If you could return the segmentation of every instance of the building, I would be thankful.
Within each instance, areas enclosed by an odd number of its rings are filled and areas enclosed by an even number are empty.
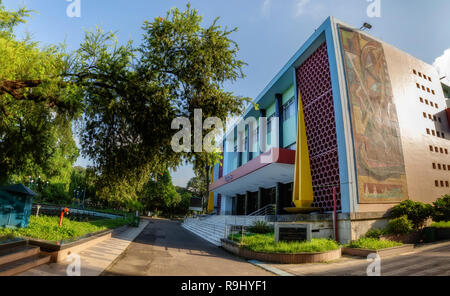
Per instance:
[[[450,108],[450,102],[446,97],[437,72],[432,66],[360,30],[354,28],[330,16],[302,46],[255,100],[260,109],[248,108],[243,118],[269,118],[267,137],[261,132],[250,135],[250,125],[240,132],[245,134],[244,147],[249,148],[249,138],[266,140],[273,148],[266,153],[254,152],[237,152],[238,140],[231,144],[226,141],[223,162],[214,168],[214,181],[210,186],[216,213],[222,215],[248,215],[274,203],[279,219],[289,221],[330,221],[330,214],[336,208],[339,213],[339,240],[348,241],[357,238],[372,227],[386,223],[386,214],[393,205],[408,199],[429,203],[450,192]],[[279,118],[278,131],[273,123],[271,118]],[[235,136],[239,133],[237,125],[232,132]],[[271,133],[277,133],[275,146]]]

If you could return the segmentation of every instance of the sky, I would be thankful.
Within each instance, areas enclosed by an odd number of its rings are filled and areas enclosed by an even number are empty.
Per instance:
[[[372,24],[371,34],[397,47],[430,64],[434,64],[450,82],[450,19],[448,15],[450,4],[449,0],[286,0],[190,0],[191,5],[204,16],[204,26],[209,25],[216,17],[220,17],[219,25],[240,29],[231,37],[239,44],[240,50],[239,58],[248,64],[244,69],[247,78],[225,86],[237,95],[255,98],[323,21],[330,15],[358,28],[365,22]],[[177,0],[71,0],[80,2],[81,17],[68,17],[66,9],[73,3],[68,0],[3,0],[3,4],[9,9],[14,9],[22,5],[36,11],[26,25],[22,25],[18,30],[32,33],[34,40],[39,41],[44,45],[59,43],[65,41],[72,49],[76,49],[83,39],[84,31],[100,26],[105,30],[116,31],[121,43],[133,39],[136,45],[140,44],[142,34],[141,25],[146,20],[152,20],[156,17],[164,16],[171,7],[185,8],[187,1]],[[172,174],[174,185],[184,186],[193,175],[191,166],[184,166]],[[373,8],[380,7],[379,14],[367,14],[369,4]],[[88,166],[89,161],[80,157],[76,165]]]

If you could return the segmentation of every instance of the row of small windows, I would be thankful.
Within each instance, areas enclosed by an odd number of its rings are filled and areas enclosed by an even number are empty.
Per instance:
[[[288,101],[284,106],[283,104],[283,121],[287,121],[289,119],[293,117],[295,117],[296,113],[295,106],[296,108],[295,100],[293,97],[292,99]]]
[[[433,169],[441,170],[448,171],[446,170],[450,171],[450,165],[435,163],[432,164]]]
[[[436,180],[435,182],[435,186],[438,187],[450,187],[450,185],[449,181],[442,181]]]
[[[433,101],[429,101],[426,99],[424,99],[421,97],[419,98],[421,103],[426,103],[424,104],[429,105],[436,108],[436,109],[440,109],[439,108],[438,104],[431,102]]]
[[[440,117],[434,116],[430,114],[428,114],[424,112],[423,113],[423,117],[426,118],[427,118],[431,120],[436,122],[439,121],[439,123],[442,123],[442,121]]]
[[[428,128],[427,127],[426,131],[428,135],[431,135],[436,136],[441,138],[445,138],[445,134],[442,132],[437,131],[433,130],[431,130]]]
[[[432,81],[431,77],[428,76],[419,72],[414,69],[413,68],[413,73],[416,75],[429,81],[432,82]]]
[[[418,83],[416,83],[416,85],[418,89],[422,89],[423,91],[427,91],[429,94],[430,92],[434,95],[435,95],[435,91],[434,90],[424,86],[425,85],[421,85]]]
[[[444,153],[448,155],[448,149],[441,148],[437,147],[434,147],[430,145],[429,147],[431,152],[441,153],[444,154]]]

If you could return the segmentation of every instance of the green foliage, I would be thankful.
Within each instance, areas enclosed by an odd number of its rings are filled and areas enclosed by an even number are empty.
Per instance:
[[[46,187],[45,187],[41,194],[41,197],[36,201],[49,203],[57,205],[62,205],[66,206],[72,204],[72,197],[66,190],[66,185],[64,184],[50,184]]]
[[[78,152],[72,134],[72,120],[81,114],[82,106],[79,88],[65,81],[62,75],[67,66],[66,57],[61,48],[54,46],[44,47],[33,41],[28,37],[23,40],[18,40],[13,32],[15,26],[25,21],[31,12],[23,8],[15,12],[5,10],[0,1],[0,153],[0,184],[18,182],[27,183],[29,175],[36,177],[41,174],[41,178],[56,183],[67,183],[71,173],[72,167],[78,156]]]
[[[403,216],[407,216],[407,217],[413,224],[414,229],[420,229],[428,218],[432,215],[433,210],[431,205],[426,204],[409,200],[407,200],[397,205],[393,208],[391,216],[394,218],[399,218]]]
[[[166,214],[173,214],[173,210],[178,206],[182,199],[179,193],[177,192],[175,187],[172,183],[171,176],[167,169],[164,173],[153,176],[153,177],[144,187],[141,200],[143,204],[145,209],[151,211],[155,211],[159,210]]]
[[[436,222],[431,225],[431,227],[436,228],[450,228],[450,221],[442,221],[440,222]]]
[[[389,234],[387,230],[388,229],[375,229],[367,232],[364,237],[369,238],[379,239],[380,237],[384,235]]]
[[[235,235],[234,241],[238,241],[244,247],[248,249],[256,252],[271,253],[279,253],[290,254],[301,253],[324,252],[335,250],[339,249],[339,244],[332,240],[324,239],[314,239],[310,242],[281,242],[275,243],[274,236],[273,232],[268,234],[248,234],[244,236],[243,241],[241,241],[241,235]]]
[[[433,204],[433,211],[432,215],[433,221],[438,222],[446,221],[450,221],[450,195],[446,195],[441,198],[437,199]]]
[[[257,234],[262,234],[273,233],[273,227],[269,226],[267,222],[263,221],[255,221],[252,225],[248,230],[249,232]]]
[[[59,217],[39,216],[40,217],[31,216],[28,228],[10,229],[6,228],[0,229],[0,237],[5,236],[26,237],[46,240],[50,241],[71,240],[79,238],[89,233],[92,233],[108,229],[113,229],[130,223],[130,219],[118,219],[110,220],[112,219],[99,220],[91,222],[77,222],[65,218],[63,221],[62,227],[59,227]]]
[[[348,247],[353,248],[357,248],[373,250],[378,250],[395,247],[403,245],[402,243],[386,240],[381,240],[374,238],[361,238],[361,239],[351,242],[348,246]]]
[[[401,217],[392,219],[389,222],[387,229],[388,233],[393,234],[407,234],[411,232],[414,228],[414,227],[413,223],[409,220],[407,216],[406,215]]]

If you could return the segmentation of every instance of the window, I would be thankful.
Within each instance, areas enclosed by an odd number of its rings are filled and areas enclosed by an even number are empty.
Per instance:
[[[431,83],[432,81],[432,80],[429,76],[428,79]]]
[[[437,152],[439,152],[439,148],[437,147],[435,147],[435,152],[439,153]]]
[[[431,90],[432,94],[435,95],[435,91],[433,90]]]
[[[440,153],[444,153],[443,148],[440,148]]]
[[[425,91],[425,88],[422,84],[422,90]]]
[[[420,102],[423,103],[424,101],[422,97],[420,97]]]
[[[440,181],[441,188],[442,187],[444,187],[444,181]]]
[[[427,118],[427,115],[424,111],[423,113],[423,117],[426,118]]]
[[[438,131],[436,132],[438,137],[441,137],[440,132]]]
[[[439,181],[436,180],[435,182],[435,186],[438,187],[439,187]]]
[[[433,169],[436,169],[436,164],[434,162],[432,165]]]
[[[446,181],[445,183],[446,187],[450,187],[449,181]]]
[[[438,169],[441,170],[441,164],[438,164]]]
[[[448,150],[446,148],[445,150],[445,154],[448,154]]]
[[[427,87],[427,92],[430,93],[430,89],[428,88]]]
[[[428,129],[426,129],[427,134],[430,135],[430,130]]]
[[[427,101],[425,98],[425,104],[429,105],[428,99]]]
[[[430,101],[430,105],[433,107],[434,106],[433,102]]]
[[[437,117],[435,116],[433,116],[433,120],[436,121],[437,121]]]
[[[442,122],[440,117],[438,117],[438,121],[441,123]]]
[[[422,77],[422,73],[420,72],[418,72],[419,77],[423,78]]]
[[[435,106],[438,110],[439,107],[438,104],[435,104]]]
[[[445,164],[442,166],[444,171],[448,170],[447,169],[447,166]]]
[[[413,68],[413,72],[416,76],[417,75],[417,71],[414,69]]]
[[[295,117],[295,102],[294,98],[291,98],[283,107],[283,121],[287,121],[289,119],[293,117]]]
[[[432,120],[432,116],[429,114],[428,113],[428,117],[431,121]]]
[[[421,89],[420,88],[420,84],[418,83],[416,83],[417,88]]]

